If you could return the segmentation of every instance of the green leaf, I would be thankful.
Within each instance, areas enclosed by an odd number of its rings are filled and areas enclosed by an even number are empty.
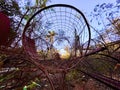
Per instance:
[[[31,83],[36,86],[40,86],[41,88],[41,85],[37,84],[39,83],[33,82]]]
[[[24,19],[25,18],[28,22],[29,19],[29,15],[25,15]]]
[[[27,86],[25,86],[24,85],[23,90],[27,90]]]
[[[36,0],[36,4],[38,7],[38,0]]]

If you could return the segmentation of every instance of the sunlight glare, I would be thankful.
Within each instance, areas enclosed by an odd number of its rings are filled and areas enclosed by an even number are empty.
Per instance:
[[[60,49],[59,54],[60,54],[60,58],[63,59],[69,59],[70,57],[70,53],[64,49]]]

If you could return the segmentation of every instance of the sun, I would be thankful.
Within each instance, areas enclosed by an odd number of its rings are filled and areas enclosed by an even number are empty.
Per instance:
[[[60,49],[59,54],[60,54],[60,58],[63,59],[67,60],[68,59],[70,58],[70,53],[64,49]]]

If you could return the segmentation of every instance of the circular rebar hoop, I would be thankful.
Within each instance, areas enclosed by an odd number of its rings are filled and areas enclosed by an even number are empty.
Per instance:
[[[84,48],[84,52],[87,52],[87,50],[89,46],[91,36],[90,29],[89,25],[84,15],[81,11],[74,7],[70,5],[62,4],[54,4],[56,5],[51,5],[42,9],[38,11],[31,17],[27,23],[23,32],[23,46],[27,47],[25,42],[24,44],[25,38],[26,37],[33,40],[37,52],[42,51],[46,51],[49,49],[53,48],[57,50],[64,49],[65,47],[69,47],[70,51],[77,51],[78,47],[81,53],[82,51],[83,53],[83,48]],[[82,47],[82,46],[86,41],[88,42],[86,46],[86,47]]]
[[[71,57],[82,57],[86,55],[90,44],[91,35],[90,28],[88,23],[87,20],[82,12],[76,8],[70,5],[62,4],[54,4],[56,5],[51,5],[41,9],[34,14],[28,21],[24,29],[22,37],[22,41],[24,49],[27,54],[30,58],[32,63],[36,65],[47,77],[53,88],[54,89],[53,85],[50,79],[47,71],[58,72],[64,72],[64,69],[71,68],[69,67],[75,66],[73,62],[75,60],[68,60],[66,63],[64,60],[60,60],[59,56],[56,57],[55,54],[58,53],[59,50],[66,49],[70,53]],[[81,60],[79,59],[75,62],[77,63]],[[87,42],[88,43],[84,46],[82,45]]]
[[[51,60],[56,59],[60,59],[53,56],[57,51],[57,54],[59,50],[67,48],[68,52],[70,53],[71,57],[78,57],[82,56],[86,54],[89,47],[91,36],[90,28],[88,23],[87,20],[82,12],[76,8],[70,5],[62,4],[54,4],[56,5],[51,5],[41,9],[34,14],[28,21],[25,27],[23,32],[23,36],[22,40],[23,46],[27,55],[29,55],[31,59],[38,60],[43,62],[43,60],[47,60],[49,59]],[[47,66],[42,65],[41,68],[45,68]],[[84,46],[82,45],[87,42],[88,43]],[[56,68],[58,64],[59,65],[58,63],[56,66]],[[59,62],[60,61],[56,62],[59,63]]]

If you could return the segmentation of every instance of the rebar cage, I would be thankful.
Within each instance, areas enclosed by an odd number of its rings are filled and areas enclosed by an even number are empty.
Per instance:
[[[53,86],[48,74],[48,73],[52,72],[53,73],[59,72],[62,74],[65,74],[60,72],[66,72],[69,69],[76,66],[88,52],[91,36],[90,28],[88,23],[87,20],[82,12],[76,8],[70,5],[62,4],[54,4],[56,5],[51,5],[41,9],[36,12],[28,21],[24,29],[22,39],[23,46],[26,53],[29,57],[31,62],[39,67],[39,69],[43,71],[43,72],[47,77],[52,86]],[[59,53],[60,50],[63,50],[64,49],[68,51],[70,55],[68,59],[67,57],[67,60],[61,60],[61,59],[58,53]],[[64,79],[63,77],[61,80]]]
[[[86,52],[89,46],[91,34],[90,33],[90,28],[88,23],[84,15],[81,11],[74,7],[70,5],[60,4],[54,4],[56,5],[51,5],[42,9],[38,11],[30,18],[25,27],[23,34],[23,46],[24,44],[25,48],[27,47],[31,44],[28,44],[30,42],[25,43],[24,41],[29,38],[29,39],[33,40],[35,46],[34,50],[37,52],[36,54],[40,52],[47,52],[48,50],[53,54],[52,52],[54,52],[58,51],[67,47],[72,56],[73,55],[77,54],[76,53],[78,48],[80,48],[78,51],[81,52]],[[52,58],[51,55],[48,57],[51,58]],[[25,52],[29,52],[29,50],[28,50]],[[87,42],[87,44],[83,44]],[[27,46],[26,45],[27,43]]]

